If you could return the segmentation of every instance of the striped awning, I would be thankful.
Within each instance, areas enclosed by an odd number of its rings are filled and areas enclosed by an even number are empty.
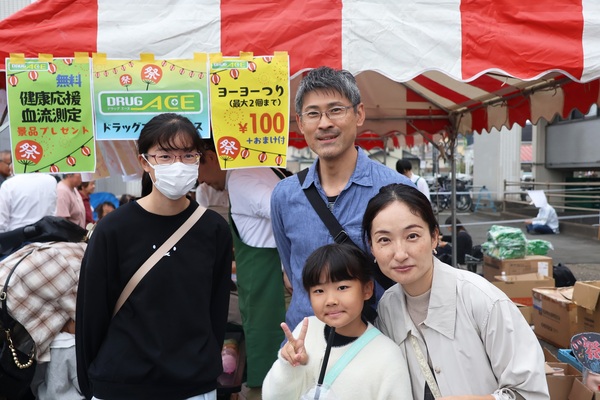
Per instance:
[[[280,50],[289,52],[292,97],[303,72],[321,65],[347,69],[357,76],[368,118],[362,129],[384,136],[405,136],[420,132],[430,139],[429,135],[456,132],[465,134],[549,119],[558,114],[565,117],[575,108],[585,113],[593,103],[599,103],[600,49],[600,0],[545,0],[510,2],[491,0],[449,0],[442,2],[427,0],[292,0],[283,2],[251,0],[172,0],[166,3],[162,0],[39,0],[0,23],[0,69],[9,53],[24,53],[27,57],[45,53],[60,57],[72,56],[75,51],[102,52],[113,58],[138,58],[140,53],[151,53],[160,58],[191,58],[194,52],[220,52],[226,55],[238,55],[241,50],[264,56]],[[289,130],[298,131],[293,122]]]

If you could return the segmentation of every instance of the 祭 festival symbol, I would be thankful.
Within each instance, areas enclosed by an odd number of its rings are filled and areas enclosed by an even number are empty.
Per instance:
[[[152,54],[144,54],[137,60],[107,59],[105,54],[93,54],[93,74],[97,140],[137,140],[144,125],[154,116],[165,112],[185,115],[196,126],[201,137],[206,138],[210,137],[210,121],[207,74],[207,63],[208,55],[204,53],[196,53],[193,59],[173,60],[155,60]]]
[[[10,126],[11,146],[14,160],[13,169],[15,174],[35,172],[67,173],[84,172],[95,172],[95,150],[93,115],[91,96],[90,64],[87,54],[74,59],[34,58],[11,57],[6,60],[7,72],[7,95]]]
[[[287,52],[280,52],[272,56],[255,57],[250,53],[243,53],[238,57],[224,57],[220,54],[210,55],[210,76],[211,116],[213,137],[222,169],[229,169],[255,167],[286,167],[289,130],[289,61]]]
[[[600,334],[593,332],[587,332],[585,333],[580,333],[573,336],[571,340],[571,348],[576,359],[586,368],[593,373],[600,374]]]

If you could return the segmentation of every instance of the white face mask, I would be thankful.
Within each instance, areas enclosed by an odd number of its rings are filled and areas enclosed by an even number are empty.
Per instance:
[[[171,200],[176,200],[186,195],[194,186],[198,177],[198,164],[184,164],[180,162],[176,162],[168,165],[153,165],[148,163],[155,171],[155,180],[153,183],[156,188],[164,195]]]

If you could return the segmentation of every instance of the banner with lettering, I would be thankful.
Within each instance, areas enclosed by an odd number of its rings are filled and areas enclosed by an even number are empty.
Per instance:
[[[287,162],[289,127],[289,58],[287,52],[277,52],[272,56],[255,57],[250,53],[241,53],[239,57],[224,57],[220,54],[210,54],[210,89],[213,138],[222,169],[229,169],[255,167],[285,167]]]
[[[89,56],[87,54],[73,58],[54,58],[49,55],[36,58],[11,57],[6,59],[7,94],[10,129],[11,148],[13,155],[13,169],[15,174],[36,172],[67,173],[94,172],[96,155],[94,139],[94,129]]]
[[[137,140],[141,130],[147,122],[157,114],[166,113],[177,113],[185,116],[192,121],[203,138],[210,137],[210,120],[207,75],[207,53],[196,53],[193,59],[175,60],[155,60],[152,54],[142,54],[139,60],[124,60],[108,59],[102,54],[93,54],[93,75],[97,138],[99,140]]]

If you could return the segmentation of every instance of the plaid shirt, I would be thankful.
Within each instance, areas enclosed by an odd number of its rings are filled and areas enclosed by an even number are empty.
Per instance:
[[[0,283],[2,287],[11,270],[20,259],[30,251],[35,250],[21,262],[11,277],[7,291],[7,307],[11,316],[24,326],[33,339],[36,345],[36,359],[41,362],[50,361],[50,343],[70,319],[75,320],[75,315],[77,288],[81,263],[87,244],[83,242],[76,243],[68,242],[53,242],[51,243],[32,243],[25,246],[0,262]]]

